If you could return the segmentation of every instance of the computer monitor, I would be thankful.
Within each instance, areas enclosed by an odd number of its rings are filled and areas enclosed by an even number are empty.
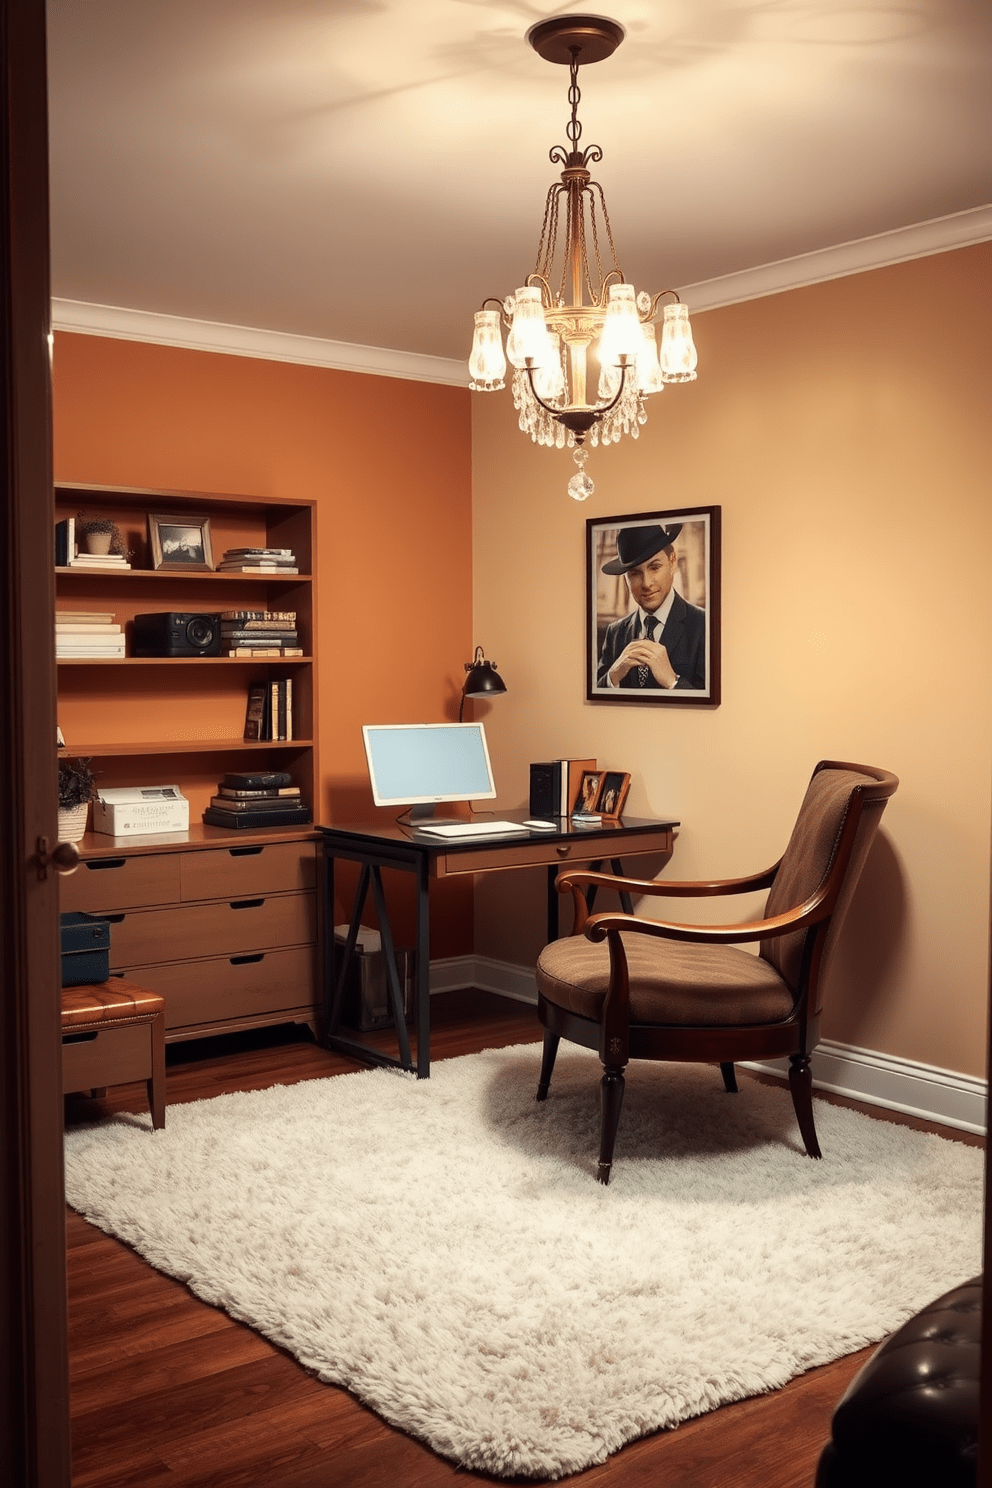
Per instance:
[[[432,806],[437,803],[496,798],[496,792],[483,723],[458,723],[364,726],[362,730],[374,802],[378,806],[411,807],[410,821],[432,819]]]

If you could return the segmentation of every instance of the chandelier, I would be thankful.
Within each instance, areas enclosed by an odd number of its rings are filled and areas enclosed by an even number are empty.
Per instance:
[[[589,446],[617,443],[624,434],[636,438],[647,417],[645,399],[670,383],[696,380],[696,356],[686,307],[673,289],[651,295],[627,283],[619,266],[603,190],[587,168],[604,157],[598,144],[580,148],[578,67],[610,57],[626,33],[616,21],[590,16],[558,16],[539,22],[527,31],[527,40],[544,60],[569,66],[571,118],[565,129],[570,147],[554,145],[549,160],[565,167],[548,192],[535,267],[525,284],[504,300],[487,298],[475,316],[475,331],[469,366],[472,391],[496,391],[504,388],[507,359],[513,367],[512,390],[520,428],[538,444],[572,449],[577,472],[568,483],[568,494],[580,501],[592,494],[595,485],[585,470]],[[655,333],[659,308],[662,312],[660,352]],[[501,327],[508,330],[505,355]]]

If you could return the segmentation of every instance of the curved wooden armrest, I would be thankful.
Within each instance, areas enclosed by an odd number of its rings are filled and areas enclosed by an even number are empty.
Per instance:
[[[641,895],[688,897],[699,897],[750,892],[770,888],[778,867],[778,863],[760,873],[737,879],[689,882],[675,882],[664,880],[641,880],[604,873],[576,870],[560,874],[555,883],[559,893],[573,892],[574,918],[573,934],[581,933],[585,928],[589,915],[584,891],[591,886],[611,888],[615,891]]]
[[[817,893],[798,907],[770,918],[733,925],[695,925],[655,920],[615,913],[604,913],[587,918],[583,932],[591,941],[603,941],[611,931],[643,933],[687,943],[730,944],[776,937],[804,929],[827,918],[834,907],[825,893]]]
[[[767,889],[772,885],[779,863],[761,872],[736,879],[699,881],[641,880],[605,873],[576,870],[560,874],[555,882],[559,893],[563,893],[575,887],[582,888],[593,885],[625,890],[632,893],[679,897],[698,897],[742,893]]]

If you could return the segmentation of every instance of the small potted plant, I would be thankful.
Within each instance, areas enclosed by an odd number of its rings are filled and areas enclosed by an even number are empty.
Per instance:
[[[88,758],[64,758],[59,760],[59,795],[58,828],[60,840],[76,842],[85,834],[89,802],[97,797],[96,781]]]
[[[125,544],[123,535],[117,525],[110,518],[98,517],[90,518],[83,512],[78,512],[76,520],[76,531],[84,543],[87,552],[100,555],[113,554],[129,559],[131,555]]]

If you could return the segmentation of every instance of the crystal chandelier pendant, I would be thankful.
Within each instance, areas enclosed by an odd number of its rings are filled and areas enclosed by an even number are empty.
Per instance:
[[[593,494],[595,487],[594,483],[584,469],[585,464],[588,459],[588,451],[581,447],[574,449],[573,458],[578,468],[578,472],[569,481],[567,487],[568,494],[577,501],[583,501]]]

